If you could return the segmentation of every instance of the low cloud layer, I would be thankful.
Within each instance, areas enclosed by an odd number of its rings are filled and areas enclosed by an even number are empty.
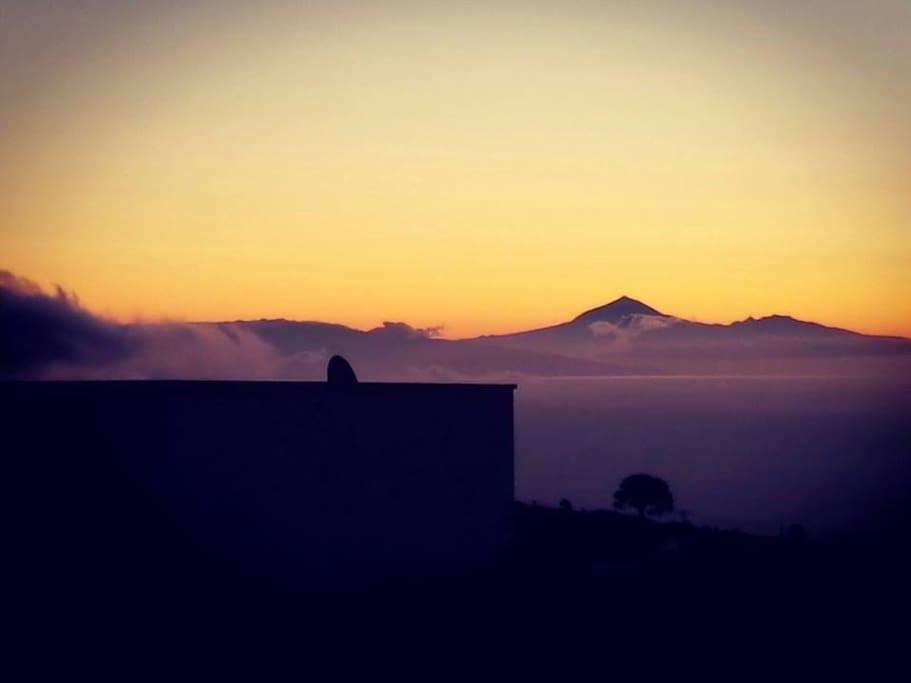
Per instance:
[[[128,327],[104,320],[83,309],[75,296],[66,292],[58,286],[53,293],[46,293],[37,284],[6,271],[0,271],[0,377],[12,378],[27,377],[39,374],[50,367],[67,365],[85,368],[96,368],[112,362],[120,362],[138,353],[141,343],[130,332]]]
[[[287,365],[272,346],[253,333],[233,325],[202,325],[181,323],[124,324],[109,321],[82,308],[76,296],[58,287],[50,294],[33,282],[6,271],[0,271],[0,377],[10,379],[126,379],[210,378],[263,379],[282,377]],[[293,358],[297,373],[316,372],[313,359]]]
[[[369,331],[370,334],[396,340],[409,341],[434,338],[440,336],[442,330],[442,326],[423,328],[415,328],[403,322],[398,322],[384,321],[382,327],[378,327]]]
[[[634,314],[626,316],[618,323],[606,321],[600,321],[592,323],[589,328],[594,335],[611,341],[621,347],[629,345],[635,338],[644,333],[669,327],[677,323],[678,319],[671,317],[663,316]]]
[[[81,306],[76,296],[57,287],[50,293],[37,284],[7,271],[0,271],[0,379],[323,379],[328,358],[340,346],[344,348],[344,339],[301,339],[297,348],[282,352],[253,329],[237,323],[220,324],[165,322],[121,324],[96,315]],[[439,335],[441,328],[415,328],[403,322],[385,322],[364,337],[368,344],[358,356],[377,374],[408,375],[418,371],[387,357],[390,349],[398,349],[409,342],[427,340]],[[387,356],[373,358],[372,348],[382,356],[384,348]],[[343,334],[363,334],[342,327]]]
[[[79,374],[125,379],[267,379],[280,377],[282,370],[282,360],[274,348],[253,333],[231,325],[201,325],[181,323],[155,323],[130,326],[131,337],[140,341],[139,351],[128,358],[107,365],[103,370],[68,367],[55,369],[55,373],[70,377]]]

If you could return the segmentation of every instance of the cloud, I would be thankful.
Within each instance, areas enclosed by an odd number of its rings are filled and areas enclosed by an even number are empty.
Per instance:
[[[67,364],[85,367],[97,367],[127,358],[137,352],[141,342],[131,335],[129,327],[105,320],[88,312],[81,307],[76,297],[56,285],[54,293],[47,293],[36,283],[4,270],[0,272],[0,377],[11,378],[29,377],[55,364]]]
[[[283,356],[280,376],[287,379],[310,380],[317,380],[322,381],[326,379],[326,371],[330,353],[324,350],[309,351],[305,350]]]
[[[680,321],[675,317],[638,314],[632,314],[623,317],[617,324],[607,321],[598,321],[589,325],[589,329],[597,336],[610,336],[625,335],[631,337],[650,331],[669,327]]]
[[[281,377],[282,361],[277,351],[260,337],[235,325],[210,325],[183,323],[154,323],[131,326],[131,333],[142,341],[142,351],[127,359],[106,367],[109,376],[120,378],[153,379],[266,379]]]
[[[274,347],[252,332],[233,325],[208,325],[184,323],[120,324],[93,314],[81,307],[76,296],[56,287],[54,293],[47,293],[36,283],[6,271],[0,271],[0,377],[18,379],[157,379],[176,378],[199,379],[265,379],[285,377],[285,363]],[[292,368],[299,373],[314,373],[313,363],[295,356]]]
[[[324,379],[329,352],[323,343],[316,347],[283,353],[252,329],[233,323],[220,324],[165,322],[123,324],[108,320],[83,308],[75,295],[58,288],[49,293],[36,283],[6,271],[0,271],[0,378],[34,379]],[[415,328],[403,322],[387,322],[368,333],[372,342],[368,354],[389,352],[408,342],[439,336],[441,327]]]
[[[589,329],[596,336],[604,339],[619,347],[627,347],[638,337],[645,333],[669,327],[679,322],[679,319],[667,316],[662,316],[638,314],[632,314],[623,317],[619,322],[599,321],[590,324]]]
[[[589,325],[589,329],[595,336],[604,337],[615,337],[621,332],[621,328],[617,325],[608,321],[597,321]]]
[[[627,317],[630,319],[625,328],[632,329],[638,333],[642,333],[654,330],[667,328],[676,324],[680,321],[677,317],[649,315],[635,314]]]
[[[428,339],[437,337],[442,333],[443,326],[430,327],[426,328],[415,328],[403,322],[396,322],[384,321],[382,327],[378,327],[370,330],[369,334],[379,336],[390,339],[407,341],[412,340]]]

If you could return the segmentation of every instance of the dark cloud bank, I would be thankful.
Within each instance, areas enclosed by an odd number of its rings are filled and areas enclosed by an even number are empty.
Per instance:
[[[199,325],[175,323],[120,324],[95,315],[83,308],[75,295],[68,293],[58,286],[53,293],[45,292],[35,283],[6,271],[0,271],[0,377],[8,379],[149,379],[172,378],[276,378],[281,369],[278,351],[251,332],[232,325]]]
[[[138,352],[138,342],[124,326],[102,320],[81,308],[77,299],[58,286],[53,294],[44,293],[36,284],[6,271],[0,271],[0,372],[5,377],[27,377],[40,374],[48,368],[57,364],[84,367],[95,367],[120,361]]]

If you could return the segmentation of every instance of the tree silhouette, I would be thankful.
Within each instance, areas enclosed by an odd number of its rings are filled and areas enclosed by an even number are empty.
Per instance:
[[[654,476],[645,474],[636,474],[625,477],[614,495],[614,507],[619,510],[632,509],[636,510],[641,518],[647,515],[662,515],[672,512],[674,508],[673,498],[669,486],[664,480]]]

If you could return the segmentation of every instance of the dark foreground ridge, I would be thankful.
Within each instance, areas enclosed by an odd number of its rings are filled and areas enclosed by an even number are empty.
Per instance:
[[[215,642],[223,662],[226,642],[289,642],[309,657],[326,647],[363,653],[365,647],[417,656],[443,647],[480,657],[481,642],[494,642],[503,656],[512,643],[527,648],[589,643],[599,652],[625,634],[647,639],[705,637],[717,646],[722,637],[789,639],[811,631],[834,642],[859,625],[900,612],[907,565],[899,525],[882,538],[820,545],[797,534],[772,539],[678,523],[663,523],[614,512],[558,509],[513,503],[512,386],[213,382],[77,382],[73,383],[0,383],[0,406],[5,417],[5,500],[11,504],[15,526],[6,543],[19,609],[12,612],[19,629],[39,633],[45,647],[107,657],[177,639],[199,648]]]

